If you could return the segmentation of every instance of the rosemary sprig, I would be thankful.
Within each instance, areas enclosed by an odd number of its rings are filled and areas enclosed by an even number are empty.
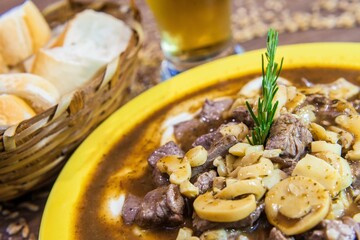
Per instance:
[[[275,61],[275,56],[276,50],[278,43],[278,32],[272,29],[268,30],[267,43],[267,52],[264,54],[267,61],[266,71],[264,65],[264,55],[262,55],[262,100],[260,97],[258,100],[257,117],[248,102],[246,102],[247,109],[250,113],[253,120],[254,120],[255,126],[251,133],[251,140],[247,135],[247,139],[251,145],[264,145],[269,134],[270,128],[273,122],[274,116],[278,105],[278,101],[275,102],[275,104],[272,103],[275,95],[278,91],[278,87],[276,82],[279,76],[283,63],[283,57],[279,66]]]

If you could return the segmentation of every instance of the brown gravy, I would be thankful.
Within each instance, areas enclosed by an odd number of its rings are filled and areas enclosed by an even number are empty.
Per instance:
[[[235,79],[185,97],[184,99],[169,106],[155,113],[143,123],[132,130],[122,138],[102,160],[91,177],[80,204],[78,206],[78,211],[76,229],[76,233],[77,239],[95,240],[126,239],[145,239],[141,233],[150,233],[151,237],[146,237],[146,239],[176,239],[178,228],[174,229],[163,229],[148,231],[143,231],[139,230],[138,234],[134,234],[134,226],[123,226],[120,219],[114,224],[109,224],[101,213],[100,207],[106,198],[106,189],[122,189],[126,192],[130,192],[135,195],[143,196],[149,191],[155,188],[152,184],[150,171],[147,168],[146,164],[139,164],[146,161],[147,157],[159,146],[160,136],[158,129],[162,122],[173,107],[191,106],[182,102],[195,102],[189,99],[195,99],[200,103],[207,97],[211,98],[221,96],[234,94],[238,91],[245,81],[255,76],[249,76],[239,79]],[[297,85],[302,85],[301,79],[305,78],[313,82],[321,83],[330,82],[342,77],[355,83],[360,85],[360,70],[312,68],[297,68],[299,69],[283,70],[281,76],[292,81]],[[133,172],[128,173],[126,177],[116,178],[116,173],[126,165],[132,168]],[[249,234],[250,239],[265,239],[266,233],[258,231],[253,234]],[[138,171],[145,171],[144,175],[140,177],[134,178]],[[185,111],[189,108],[183,108]]]

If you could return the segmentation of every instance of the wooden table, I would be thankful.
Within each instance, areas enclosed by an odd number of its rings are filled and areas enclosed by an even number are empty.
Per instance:
[[[16,239],[37,239],[42,214],[48,194],[51,190],[51,186],[49,186],[11,202],[5,203],[0,203],[0,240],[7,239],[18,240]],[[141,57],[142,64],[138,74],[138,80],[137,84],[141,92],[155,85],[159,82],[159,66],[162,56],[159,46],[159,35],[153,18],[150,11],[145,4],[144,0],[139,0],[137,3],[142,13],[144,19],[143,24],[146,35],[146,39]],[[280,34],[280,45],[309,42],[322,42],[326,41],[331,42],[339,41],[348,42],[360,42],[360,14],[359,19],[355,26],[348,28],[321,30],[312,29],[304,31],[297,31],[293,33],[286,32]],[[23,238],[21,232],[10,237],[6,233],[6,229],[10,223],[18,221],[21,217],[29,226],[29,234],[24,233],[27,237]],[[287,8],[293,11],[313,11],[312,7],[313,0],[288,0]],[[255,37],[250,40],[241,42],[241,45],[246,51],[265,47],[265,37]],[[234,35],[241,30],[236,23],[236,16],[241,18],[239,12],[244,6],[243,0],[234,0],[233,14],[235,19],[234,30]],[[21,3],[22,0],[0,1],[0,14],[8,9]],[[33,0],[41,9],[54,1],[52,0]],[[263,4],[270,1],[258,1],[257,4]],[[120,0],[126,2],[126,0]]]

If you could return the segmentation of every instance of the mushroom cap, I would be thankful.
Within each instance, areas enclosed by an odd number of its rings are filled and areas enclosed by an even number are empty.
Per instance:
[[[207,192],[201,195],[196,198],[193,204],[196,214],[201,218],[209,221],[218,222],[233,222],[238,221],[245,218],[251,214],[256,208],[256,202],[255,195],[251,194],[244,198],[236,200],[230,200],[215,198],[213,192]]]
[[[331,200],[329,192],[318,182],[308,177],[302,176],[293,176],[285,179],[277,184],[272,188],[269,191],[266,195],[265,202],[265,212],[270,223],[278,228],[287,235],[293,235],[302,233],[307,231],[314,227],[324,219],[329,211]]]

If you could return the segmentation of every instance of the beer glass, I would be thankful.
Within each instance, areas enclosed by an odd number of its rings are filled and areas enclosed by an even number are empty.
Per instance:
[[[155,18],[161,34],[161,47],[166,60],[163,64],[162,75],[166,74],[165,79],[182,71],[218,57],[229,51],[232,37],[231,32],[231,0],[146,0]]]

